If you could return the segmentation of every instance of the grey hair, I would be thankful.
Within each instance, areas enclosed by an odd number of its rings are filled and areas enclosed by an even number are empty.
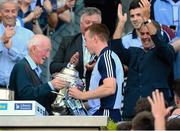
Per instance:
[[[85,16],[90,16],[96,14],[100,16],[101,18],[101,12],[98,8],[94,7],[88,7],[84,8],[85,9],[81,12],[81,16],[80,21],[82,21],[83,17],[83,16],[87,15]]]
[[[28,45],[28,49],[29,51],[31,47],[35,45],[36,46],[41,45],[42,44],[42,40],[44,40],[44,39],[48,41],[50,42],[48,43],[51,43],[50,39],[46,36],[41,34],[37,34],[35,35],[29,40]]]
[[[39,45],[39,40],[35,37],[33,35],[32,40],[31,38],[28,42],[28,49],[29,51],[31,47],[35,45],[35,46]]]
[[[18,10],[18,0],[0,0],[0,10],[1,10],[4,4],[9,3],[14,3],[17,7]]]

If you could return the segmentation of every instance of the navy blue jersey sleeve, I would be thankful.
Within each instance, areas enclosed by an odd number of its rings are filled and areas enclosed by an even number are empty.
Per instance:
[[[99,73],[101,74],[102,80],[104,80],[106,78],[112,77],[116,78],[116,72],[115,74],[116,69],[115,62],[112,58],[111,55],[111,51],[109,50],[105,52],[100,58],[98,66]]]

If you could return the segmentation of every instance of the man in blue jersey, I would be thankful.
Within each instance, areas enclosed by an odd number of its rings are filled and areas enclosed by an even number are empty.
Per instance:
[[[99,98],[100,102],[99,109],[92,115],[105,115],[110,117],[113,121],[117,122],[121,120],[120,110],[121,102],[121,98],[122,100],[121,94],[123,78],[123,70],[121,62],[117,55],[109,49],[107,42],[109,37],[109,32],[106,26],[102,24],[93,24],[86,30],[85,34],[86,46],[91,54],[96,54],[98,57],[98,59],[92,73],[90,84],[89,91],[82,92],[75,87],[71,87],[69,90],[69,95],[77,99],[86,100],[90,101],[88,100]]]

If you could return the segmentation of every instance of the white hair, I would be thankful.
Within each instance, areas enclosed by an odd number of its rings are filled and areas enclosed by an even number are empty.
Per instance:
[[[28,49],[29,51],[31,47],[35,45],[36,46],[40,45],[41,43],[42,45],[42,40],[45,40],[49,42],[50,43],[51,43],[50,39],[46,36],[41,34],[37,34],[35,35],[29,40],[28,45]]]
[[[18,0],[0,0],[0,9],[2,9],[3,5],[7,3],[14,3],[17,7],[18,10]]]

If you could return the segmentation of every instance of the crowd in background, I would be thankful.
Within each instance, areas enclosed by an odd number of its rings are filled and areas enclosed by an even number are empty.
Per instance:
[[[50,64],[50,73],[53,74],[60,71],[70,64],[74,64],[79,73],[80,78],[86,82],[86,88],[83,93],[75,88],[70,88],[69,95],[76,99],[87,100],[87,107],[90,115],[106,115],[116,122],[120,122],[117,128],[120,130],[128,129],[138,130],[155,129],[159,130],[170,129],[180,129],[179,125],[180,117],[180,60],[180,38],[179,40],[180,28],[180,0],[134,0],[130,3],[128,12],[123,13],[122,0],[83,0],[84,8],[81,14],[79,23],[80,27],[79,33],[72,36],[68,36],[64,37],[59,46],[57,51]],[[51,48],[51,42],[48,37],[51,33],[55,32],[64,22],[69,23],[74,19],[74,10],[77,0],[2,0],[0,3],[0,17],[1,21],[0,28],[0,88],[9,88],[15,90],[15,100],[36,100],[45,107],[50,114],[52,114],[51,105],[56,96],[50,92],[62,89],[67,83],[58,77],[43,84],[41,80],[41,71],[40,67],[49,56]],[[128,18],[134,28],[126,34],[124,28]],[[49,98],[47,102],[44,98]]]

